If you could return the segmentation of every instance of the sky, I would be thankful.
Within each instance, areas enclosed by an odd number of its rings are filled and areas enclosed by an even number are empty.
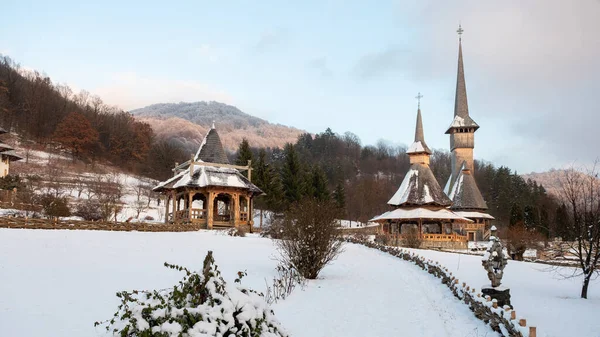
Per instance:
[[[0,31],[0,53],[11,57],[25,68],[43,71],[56,82],[99,95],[105,102],[129,110],[156,103],[213,100],[237,106],[242,111],[267,120],[317,133],[329,128],[338,133],[349,131],[359,136],[364,146],[382,139],[394,144],[411,144],[414,136],[418,92],[423,94],[421,103],[426,141],[431,148],[449,149],[449,136],[444,134],[453,117],[458,47],[457,24],[463,25],[463,52],[470,116],[481,126],[475,135],[475,158],[510,167],[520,173],[592,163],[600,154],[600,0],[410,1],[348,1],[340,0],[304,1],[51,1],[1,0],[4,14]]]

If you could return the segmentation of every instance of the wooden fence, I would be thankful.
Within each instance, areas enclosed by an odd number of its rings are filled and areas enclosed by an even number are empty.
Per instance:
[[[206,227],[196,224],[175,224],[153,223],[138,223],[116,222],[90,221],[66,220],[37,219],[18,217],[0,217],[0,228],[16,228],[39,229],[58,229],[81,230],[127,231],[160,232],[180,232],[195,231]]]

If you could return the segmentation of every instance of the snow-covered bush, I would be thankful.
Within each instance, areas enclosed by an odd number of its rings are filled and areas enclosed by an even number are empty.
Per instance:
[[[100,204],[98,201],[88,199],[78,204],[76,210],[75,215],[79,216],[85,220],[91,221],[95,221],[103,219],[101,211]]]
[[[246,288],[226,284],[214,262],[212,252],[209,251],[204,261],[202,273],[191,271],[186,268],[165,263],[166,267],[185,272],[184,278],[174,288],[165,290],[121,292],[116,294],[121,300],[118,310],[110,321],[96,322],[95,325],[103,325],[116,336],[158,336],[162,337],[181,336],[197,337],[204,336],[216,336],[273,337],[286,336],[262,294]],[[239,272],[235,283],[240,283],[246,272]]]

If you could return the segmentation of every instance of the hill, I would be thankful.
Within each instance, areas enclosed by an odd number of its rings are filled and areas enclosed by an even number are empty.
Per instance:
[[[305,131],[277,124],[272,124],[265,120],[255,117],[243,112],[236,107],[214,101],[208,102],[201,101],[190,103],[183,102],[179,103],[163,103],[155,104],[142,108],[130,111],[139,120],[149,124],[159,138],[174,141],[191,151],[195,151],[213,122],[217,125],[223,144],[227,150],[235,151],[243,138],[247,138],[252,147],[262,147],[281,148],[288,142],[294,143],[300,134],[305,133]]]
[[[564,175],[567,171],[563,169],[551,169],[550,171],[538,173],[534,172],[527,174],[522,174],[521,177],[525,180],[531,179],[532,181],[536,181],[539,185],[543,185],[547,192],[549,194],[553,195],[557,197],[561,195],[561,179],[564,179]],[[580,172],[581,177],[587,174],[584,172]]]

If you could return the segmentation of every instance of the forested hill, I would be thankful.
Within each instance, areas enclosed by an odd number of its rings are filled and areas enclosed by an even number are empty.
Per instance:
[[[233,106],[213,101],[209,102],[202,101],[190,103],[165,103],[155,104],[131,111],[137,119],[151,125],[158,138],[171,141],[182,146],[188,151],[195,151],[214,120],[224,145],[227,150],[234,151],[244,137],[257,147],[282,147],[289,142],[294,142],[303,131],[298,129],[277,124],[272,124],[264,120],[245,113]]]

